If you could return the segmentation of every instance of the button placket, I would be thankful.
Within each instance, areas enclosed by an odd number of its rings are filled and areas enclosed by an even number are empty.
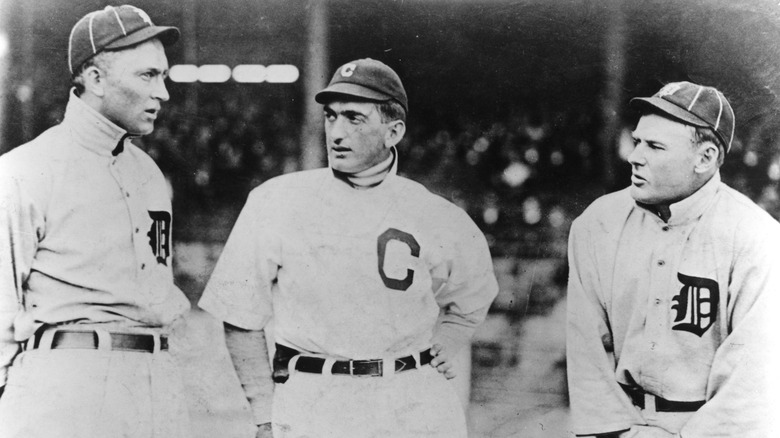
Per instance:
[[[146,270],[148,264],[144,261],[144,245],[149,246],[144,238],[143,225],[147,211],[145,207],[140,204],[142,196],[139,195],[140,191],[135,180],[131,177],[126,179],[122,177],[121,168],[116,167],[111,170],[116,171],[114,175],[124,195],[125,204],[127,209],[130,222],[131,231],[130,236],[133,246],[135,254],[136,266],[138,271]],[[114,163],[118,160],[114,158]]]
[[[138,270],[145,270],[149,264],[144,261],[147,250],[151,252],[148,241],[148,237],[144,231],[145,229],[141,224],[145,221],[146,217],[140,217],[138,216],[148,214],[146,209],[139,205],[138,205],[142,197],[135,195],[129,199],[128,206],[130,211],[131,225],[133,228],[133,242],[136,253],[136,260],[138,260]]]
[[[664,306],[665,298],[668,292],[670,269],[672,262],[669,258],[674,250],[674,237],[668,232],[670,228],[667,224],[650,234],[653,241],[653,247],[649,277],[650,285],[646,312],[647,317],[645,329],[646,337],[646,352],[651,353],[657,351],[661,343],[663,343],[668,329],[668,309]],[[647,357],[648,363],[653,361],[653,354]]]

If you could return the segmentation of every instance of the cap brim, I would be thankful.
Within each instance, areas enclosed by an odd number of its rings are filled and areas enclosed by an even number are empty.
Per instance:
[[[630,100],[630,105],[639,108],[649,106],[655,108],[668,115],[684,123],[702,127],[710,127],[709,124],[697,116],[671,102],[659,97],[650,97],[648,98],[634,98]]]
[[[392,97],[360,85],[349,83],[337,83],[329,86],[315,95],[315,100],[317,103],[324,104],[345,96],[350,97],[356,97],[368,100],[382,102],[392,100]]]
[[[178,28],[166,26],[151,26],[144,28],[124,37],[120,38],[105,46],[105,50],[115,50],[129,47],[154,38],[158,38],[165,47],[173,44],[178,41],[180,34]]]

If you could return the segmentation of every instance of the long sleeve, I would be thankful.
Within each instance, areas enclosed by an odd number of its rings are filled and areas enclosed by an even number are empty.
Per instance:
[[[24,284],[27,280],[38,243],[39,234],[43,232],[43,215],[20,188],[17,181],[4,166],[0,166],[3,177],[0,181],[0,387],[5,384],[8,368],[18,352],[19,347],[14,337],[14,321],[23,306],[24,294]]]
[[[573,224],[569,240],[569,277],[567,295],[567,373],[574,428],[577,435],[590,435],[627,430],[633,424],[643,424],[641,417],[617,383],[615,376],[616,362],[612,335],[602,294],[599,274],[594,253],[601,250],[592,242],[587,224],[580,219]]]
[[[729,321],[729,333],[716,352],[709,376],[705,405],[691,417],[681,431],[683,438],[708,437],[765,437],[774,435],[768,423],[775,417],[777,406],[773,406],[770,398],[778,388],[771,385],[770,377],[778,372],[771,362],[778,357],[778,344],[773,336],[777,333],[778,305],[777,295],[780,291],[780,226],[768,218],[764,221],[751,221],[750,225],[739,225],[735,231],[740,237],[735,238],[735,254],[730,278],[728,311]]]
[[[490,307],[498,292],[498,286],[493,272],[492,261],[486,241],[479,229],[463,214],[460,224],[454,218],[453,223],[459,225],[460,229],[452,228],[452,250],[446,260],[432,274],[434,282],[436,300],[442,311],[437,323],[433,338],[433,343],[440,343],[454,353],[467,344],[476,329],[484,320]]]
[[[448,351],[455,353],[468,344],[475,330],[484,320],[490,307],[489,304],[484,307],[468,314],[458,314],[451,311],[444,311],[439,318],[433,337],[432,344],[439,343]]]
[[[240,383],[250,406],[254,423],[258,425],[270,422],[274,386],[264,330],[243,330],[225,323],[225,339],[227,348]]]

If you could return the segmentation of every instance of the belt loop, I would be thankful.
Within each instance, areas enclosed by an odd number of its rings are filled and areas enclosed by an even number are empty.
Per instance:
[[[301,357],[300,354],[297,354],[292,357],[289,360],[287,364],[288,372],[288,376],[289,376],[296,372],[296,365],[298,361],[299,358]]]
[[[112,342],[110,333],[105,330],[98,328],[94,329],[94,331],[98,339],[97,349],[104,351],[110,351],[112,348]]]
[[[389,357],[383,357],[380,364],[381,372],[381,377],[388,378],[395,375],[396,362],[395,358]]]
[[[152,333],[153,341],[153,353],[155,354],[160,352],[161,348],[161,335],[157,333]]]
[[[322,375],[327,376],[332,376],[332,370],[334,365],[336,361],[337,360],[331,357],[326,357],[322,367]],[[350,373],[351,375],[352,367],[352,363],[353,362],[349,361],[350,365]]]
[[[38,344],[38,349],[43,350],[50,350],[53,342],[54,333],[58,332],[56,328],[55,328],[45,330],[40,334],[40,338]],[[33,342],[35,342],[35,335],[29,339]]]
[[[656,400],[655,396],[645,391],[644,396],[644,409],[651,412],[656,412]]]
[[[422,364],[421,360],[420,351],[416,351],[411,354],[415,361],[414,368],[418,369],[422,368]]]

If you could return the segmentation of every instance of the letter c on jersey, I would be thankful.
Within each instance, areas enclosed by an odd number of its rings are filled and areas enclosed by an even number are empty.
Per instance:
[[[379,236],[377,241],[378,267],[379,273],[385,286],[391,289],[403,291],[407,290],[413,282],[415,272],[411,269],[407,269],[407,274],[405,278],[399,279],[389,278],[384,271],[384,261],[388,243],[392,240],[396,240],[402,242],[410,248],[412,257],[419,257],[420,251],[420,246],[414,237],[410,234],[394,228],[389,228]]]

